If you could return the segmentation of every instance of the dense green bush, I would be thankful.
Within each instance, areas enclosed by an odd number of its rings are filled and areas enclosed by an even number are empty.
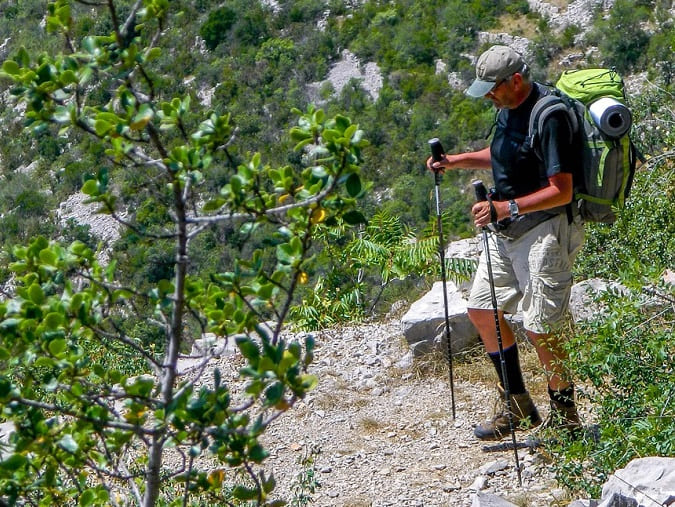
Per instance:
[[[600,318],[579,326],[575,335],[567,344],[570,372],[581,387],[579,397],[582,402],[588,402],[591,408],[586,434],[581,438],[574,440],[563,438],[548,445],[553,457],[551,462],[560,483],[585,496],[600,498],[602,485],[615,470],[623,467],[632,459],[647,456],[675,456],[675,360],[675,345],[672,341],[675,291],[671,286],[662,286],[653,293],[607,294],[601,299],[604,307]]]
[[[236,12],[230,8],[225,6],[211,12],[208,17],[208,20],[204,23],[200,29],[200,34],[208,48],[212,50],[216,48],[221,43],[227,40],[228,33],[234,24],[237,18]]]
[[[594,30],[589,37],[589,42],[597,45],[603,54],[606,66],[615,66],[619,72],[626,73],[644,66],[646,62],[645,51],[649,43],[649,36],[645,30],[644,24],[649,18],[649,8],[654,6],[636,5],[633,0],[617,0],[614,5],[607,19],[601,18],[596,21]],[[651,5],[655,2],[647,2]]]

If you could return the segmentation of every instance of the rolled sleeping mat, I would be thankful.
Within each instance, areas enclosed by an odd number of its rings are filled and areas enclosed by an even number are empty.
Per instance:
[[[628,132],[632,123],[632,117],[630,111],[625,105],[613,98],[607,97],[603,97],[592,103],[589,107],[589,111],[592,119],[600,131],[606,135],[613,138],[620,138]]]

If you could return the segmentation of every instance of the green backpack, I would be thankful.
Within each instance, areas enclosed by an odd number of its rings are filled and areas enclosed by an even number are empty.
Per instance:
[[[574,177],[574,200],[578,207],[578,212],[584,221],[612,224],[616,219],[616,210],[622,207],[629,195],[637,159],[641,158],[630,138],[631,114],[626,106],[623,79],[612,69],[586,69],[566,71],[562,74],[551,93],[541,98],[534,107],[530,117],[529,136],[530,145],[541,159],[539,144],[539,134],[548,115],[553,111],[562,110],[567,111],[573,135],[581,135],[579,158],[582,170]]]

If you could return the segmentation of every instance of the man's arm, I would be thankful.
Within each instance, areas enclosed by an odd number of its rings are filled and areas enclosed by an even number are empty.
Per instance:
[[[573,187],[572,174],[568,173],[558,173],[548,178],[549,186],[545,187],[530,194],[515,199],[519,209],[520,214],[549,209],[556,207],[565,205],[571,202],[573,194]],[[491,221],[489,204],[486,202],[478,202],[473,206],[472,211],[476,226],[481,227],[488,225]],[[497,221],[506,218],[510,216],[508,201],[492,201],[497,214]]]
[[[427,167],[434,172],[443,172],[448,169],[457,169],[457,168],[478,170],[479,169],[491,169],[491,157],[489,147],[479,151],[456,154],[446,154],[441,161],[436,162],[430,157],[427,161]]]

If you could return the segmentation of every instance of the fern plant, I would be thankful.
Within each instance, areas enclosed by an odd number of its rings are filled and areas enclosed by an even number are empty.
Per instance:
[[[347,232],[342,223],[325,224],[319,234],[330,268],[319,275],[315,284],[300,304],[291,308],[290,317],[300,329],[318,329],[351,320],[357,320],[373,313],[387,288],[394,282],[414,278],[419,280],[436,279],[440,274],[438,234],[434,223],[430,222],[421,233],[419,237],[397,217],[385,211],[378,211],[365,226],[353,234],[349,241],[339,241]],[[475,263],[465,259],[446,259],[446,272],[451,279],[458,281],[468,279],[475,268]]]

